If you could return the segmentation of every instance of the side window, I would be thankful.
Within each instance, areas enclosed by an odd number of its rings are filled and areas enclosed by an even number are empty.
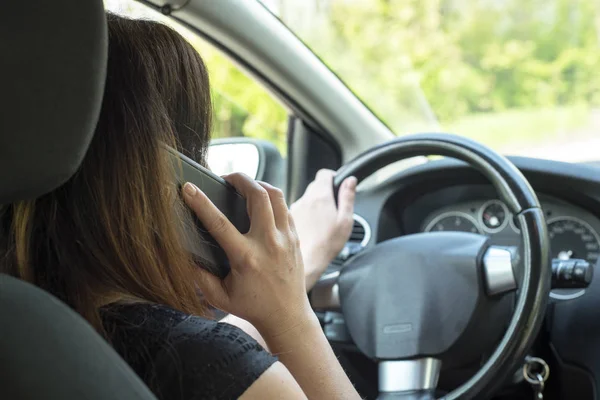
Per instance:
[[[269,141],[276,145],[282,155],[286,155],[286,136],[288,112],[269,92],[256,81],[243,72],[217,49],[207,42],[195,35],[195,39],[189,40],[199,52],[209,70],[214,112],[214,127],[213,138],[225,138],[245,136]]]
[[[268,93],[260,84],[240,70],[237,66],[213,46],[197,36],[191,42],[198,51],[208,68],[210,77],[213,106],[213,139],[244,137],[250,137],[269,141],[275,145],[283,157],[287,155],[287,127],[288,111]],[[253,145],[234,145],[216,146],[209,149],[208,162],[211,169],[219,175],[234,172],[243,172],[253,177],[258,169],[259,154]]]
[[[185,37],[199,53],[207,66],[211,83],[211,87],[213,106],[213,139],[243,137],[248,137],[266,140],[274,144],[285,158],[287,153],[287,140],[286,136],[288,113],[285,107],[280,103],[257,82],[243,72],[221,52],[209,43],[188,29],[167,17],[133,0],[104,0],[106,9],[117,14],[123,15],[133,18],[149,19],[159,21],[173,28]],[[212,169],[219,174],[240,170],[244,160],[251,161],[255,155],[241,151],[238,163],[229,161],[227,165],[215,163],[211,161],[222,157],[209,157],[209,163]]]

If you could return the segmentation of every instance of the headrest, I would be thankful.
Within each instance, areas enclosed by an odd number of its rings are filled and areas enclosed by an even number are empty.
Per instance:
[[[105,11],[102,0],[31,0],[3,2],[0,20],[0,205],[17,200],[32,198],[47,193],[67,181],[77,170],[91,141],[100,111],[105,80],[108,45]]]

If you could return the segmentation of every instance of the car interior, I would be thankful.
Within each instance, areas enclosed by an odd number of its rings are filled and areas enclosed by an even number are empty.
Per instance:
[[[102,3],[97,1],[83,2],[60,1],[8,4],[1,14],[2,38],[0,45],[3,53],[1,105],[4,111],[0,124],[0,200],[3,204],[40,195],[60,185],[76,171],[93,134],[101,103],[107,51],[106,22]],[[0,394],[4,399],[39,399],[44,398],[67,399],[151,399],[155,398],[138,377],[87,322],[59,300],[32,285],[0,273]],[[63,26],[60,30],[53,29],[54,25]]]
[[[600,382],[600,328],[596,314],[600,303],[600,282],[593,277],[600,253],[600,167],[592,163],[570,163],[524,157],[506,157],[484,145],[462,136],[435,132],[396,137],[306,46],[258,2],[194,0],[174,2],[140,1],[144,6],[182,24],[219,48],[278,98],[289,111],[286,158],[271,143],[247,138],[214,142],[214,147],[241,144],[258,149],[254,177],[284,188],[289,203],[299,198],[319,168],[336,169],[334,192],[346,177],[356,176],[360,183],[355,206],[354,228],[347,244],[308,296],[326,335],[353,383],[364,398],[443,399],[516,399],[536,397],[550,399],[597,399]],[[6,3],[0,16],[1,83],[0,154],[0,204],[37,197],[60,186],[78,170],[94,131],[102,99],[107,48],[104,2],[97,0],[79,1],[57,0]],[[0,273],[0,397],[10,399],[155,399],[154,395],[107,343],[76,313],[49,294],[27,283]],[[232,219],[245,219],[244,203],[225,200]],[[237,196],[228,187],[216,185],[212,200]],[[190,175],[200,173],[192,159]]]

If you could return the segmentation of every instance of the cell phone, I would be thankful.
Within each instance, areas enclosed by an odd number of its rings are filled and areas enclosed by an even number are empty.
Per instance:
[[[250,227],[250,221],[247,211],[245,199],[227,182],[222,178],[183,154],[169,147],[169,151],[177,173],[178,182],[182,185],[186,182],[193,183],[204,192],[215,205],[241,233],[247,233]],[[194,213],[190,210],[194,226],[185,226],[186,238],[185,246],[193,255],[199,265],[220,278],[224,278],[230,272],[230,266],[228,258],[223,250],[205,228]],[[190,229],[195,229],[200,236],[201,241],[195,240],[196,235],[192,235]]]

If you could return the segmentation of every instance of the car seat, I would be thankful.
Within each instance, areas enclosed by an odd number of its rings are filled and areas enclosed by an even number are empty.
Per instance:
[[[55,189],[71,177],[80,165],[93,134],[100,110],[106,71],[107,47],[106,19],[102,0],[31,0],[3,2],[0,14],[0,207],[17,200],[34,198]],[[0,273],[0,399],[88,399],[92,400],[125,399],[156,399],[146,386],[100,335],[79,315],[51,295],[30,284]]]

